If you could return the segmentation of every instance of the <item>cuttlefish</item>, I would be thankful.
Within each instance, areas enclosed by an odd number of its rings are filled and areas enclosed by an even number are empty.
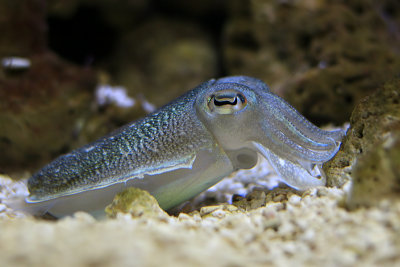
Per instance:
[[[19,206],[24,210],[36,214],[50,213],[56,216],[64,216],[79,210],[94,213],[104,211],[104,207],[111,202],[114,196],[128,187],[137,187],[146,190],[155,197],[163,209],[170,209],[197,195],[238,169],[248,169],[255,166],[259,155],[266,158],[284,183],[298,190],[303,190],[317,186],[325,185],[325,177],[321,165],[332,158],[337,152],[344,133],[342,130],[326,131],[316,127],[284,100],[271,92],[266,84],[257,79],[244,76],[234,76],[207,81],[146,117],[129,124],[96,141],[57,158],[29,178],[27,184],[29,193]]]

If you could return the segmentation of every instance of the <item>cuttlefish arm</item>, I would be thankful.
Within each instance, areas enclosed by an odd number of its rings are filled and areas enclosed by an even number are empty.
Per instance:
[[[322,164],[332,158],[338,151],[340,142],[344,135],[344,131],[340,130],[332,131],[325,131],[315,126],[305,118],[285,101],[277,96],[269,92],[260,92],[261,97],[259,102],[262,106],[260,110],[264,116],[264,121],[260,126],[262,132],[261,136],[255,137],[255,141],[252,144],[259,152],[267,158],[277,173],[279,173],[285,183],[297,189],[303,190],[318,185],[325,185],[325,176],[322,169]]]

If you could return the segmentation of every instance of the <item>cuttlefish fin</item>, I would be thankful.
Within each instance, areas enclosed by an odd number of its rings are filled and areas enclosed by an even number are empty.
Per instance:
[[[36,203],[31,203],[26,200],[29,194],[27,188],[26,189],[26,193],[17,194],[10,197],[6,199],[3,199],[2,202],[4,204],[8,207],[14,210],[19,211],[25,214],[40,215],[41,215],[45,214],[48,209],[54,204],[50,202],[49,201]]]
[[[254,146],[269,162],[274,169],[279,175],[281,177],[281,181],[289,186],[294,188],[298,190],[305,190],[312,187],[320,186],[324,186],[326,183],[326,178],[320,165],[312,163],[304,162],[300,163],[287,160],[280,157],[266,148],[262,145],[256,142],[252,142]]]

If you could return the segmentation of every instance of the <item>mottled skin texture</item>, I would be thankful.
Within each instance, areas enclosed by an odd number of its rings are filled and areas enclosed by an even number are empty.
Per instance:
[[[243,76],[236,76],[207,81],[144,119],[131,123],[103,138],[58,158],[28,179],[29,196],[26,200],[27,205],[47,202],[46,207],[41,208],[41,212],[65,204],[60,214],[79,210],[80,203],[86,202],[85,210],[98,209],[125,186],[136,186],[147,190],[154,195],[162,207],[169,208],[183,202],[216,183],[225,176],[238,169],[253,167],[257,161],[258,154],[265,156],[286,184],[300,190],[325,184],[325,179],[321,164],[334,157],[338,149],[344,131],[324,131],[313,125],[284,100],[270,92],[266,84],[257,79]],[[108,189],[107,196],[96,193]]]
[[[89,189],[114,182],[126,180],[134,172],[138,174],[145,173],[164,166],[177,164],[184,158],[190,157],[200,149],[207,148],[215,142],[211,134],[206,131],[204,125],[197,120],[193,102],[197,89],[189,92],[151,115],[140,120],[127,125],[119,129],[107,136],[58,158],[35,174],[27,181],[31,200],[41,200],[51,198],[55,195],[61,195]]]

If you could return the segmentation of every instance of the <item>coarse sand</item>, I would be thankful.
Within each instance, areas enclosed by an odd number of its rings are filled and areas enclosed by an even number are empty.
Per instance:
[[[246,178],[236,177],[250,177],[256,173],[268,176],[264,168],[259,167],[249,172],[240,172],[233,177],[219,190],[212,189],[199,197],[196,203],[207,198],[209,193],[215,198],[215,192],[248,190],[252,191],[249,196],[231,204],[227,203],[210,206],[204,206],[197,211],[171,216],[161,211],[157,215],[134,217],[120,213],[113,219],[96,220],[91,215],[81,212],[55,221],[40,219],[18,213],[0,203],[0,266],[393,266],[400,263],[400,201],[383,201],[377,206],[349,211],[344,206],[347,184],[342,189],[321,187],[309,190],[301,194],[287,188],[276,188],[271,191],[258,189]],[[0,178],[1,200],[22,190],[23,184],[4,176]],[[231,185],[243,179],[247,182],[243,188]]]

